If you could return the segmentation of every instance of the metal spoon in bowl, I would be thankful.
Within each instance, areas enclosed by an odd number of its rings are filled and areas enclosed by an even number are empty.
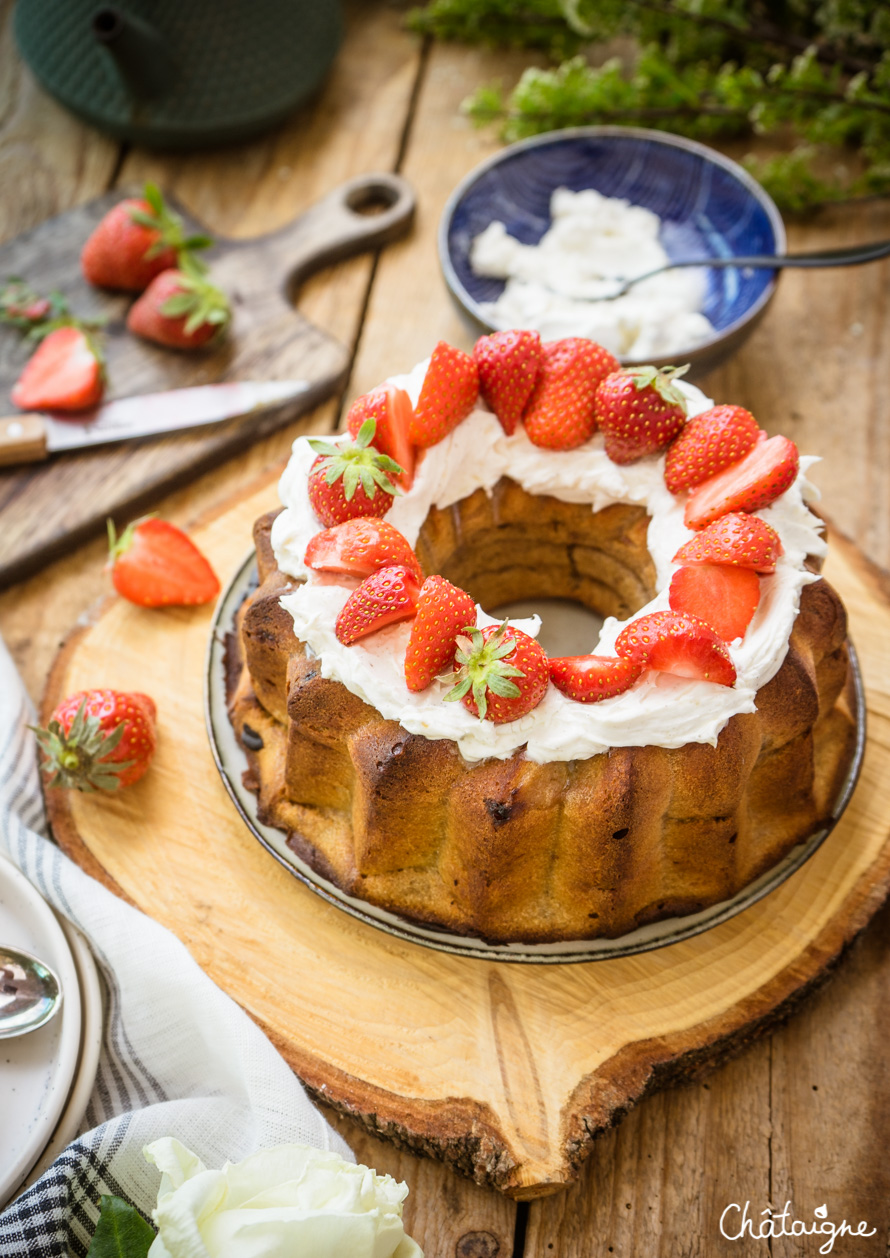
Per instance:
[[[622,296],[633,286],[668,270],[691,267],[754,269],[815,268],[858,265],[890,256],[890,241],[880,241],[855,246],[812,253],[715,257],[671,261],[661,267],[625,280],[616,277],[614,291],[600,296],[583,298],[590,301],[610,301]]]
[[[49,966],[23,950],[0,944],[0,1039],[10,1038],[31,1032],[48,1023],[58,1011],[63,1000],[59,979]]]

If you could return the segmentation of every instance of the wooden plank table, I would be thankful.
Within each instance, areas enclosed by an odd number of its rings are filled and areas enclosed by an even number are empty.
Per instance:
[[[886,1255],[890,1238],[890,1069],[890,909],[882,910],[829,985],[787,1025],[705,1080],[648,1099],[597,1145],[579,1182],[559,1196],[520,1206],[335,1119],[360,1159],[409,1182],[406,1224],[430,1258],[576,1258],[770,1253],[774,1258],[817,1253],[817,1238],[728,1241],[719,1236],[719,1215],[729,1203],[750,1201],[752,1213],[792,1200],[795,1217],[810,1220],[824,1202],[830,1219],[867,1220],[873,1236],[837,1242],[835,1254]],[[160,513],[183,524],[267,468],[272,503],[276,473],[296,433],[335,427],[343,402],[424,356],[438,337],[469,345],[439,277],[433,238],[444,199],[459,178],[497,146],[491,136],[474,131],[457,113],[461,99],[480,82],[498,77],[510,82],[527,62],[523,57],[445,46],[423,47],[401,28],[399,11],[382,0],[347,5],[348,38],[323,93],[285,125],[250,145],[197,156],[161,156],[121,147],[74,121],[43,94],[14,54],[7,5],[0,53],[0,239],[109,189],[153,177],[220,233],[246,236],[275,228],[344,178],[372,169],[401,170],[417,189],[420,215],[413,235],[378,258],[355,258],[309,281],[299,300],[308,317],[343,340],[354,358],[346,395],[155,505]],[[769,314],[739,356],[704,383],[713,396],[747,405],[771,433],[780,430],[825,458],[816,475],[828,514],[882,570],[890,567],[890,376],[890,318],[887,301],[890,262],[850,272],[786,273]],[[97,540],[0,595],[0,628],[36,698],[62,636],[105,588],[102,544]],[[805,225],[790,225],[791,248],[816,248],[890,236],[890,205],[884,200],[823,212]]]

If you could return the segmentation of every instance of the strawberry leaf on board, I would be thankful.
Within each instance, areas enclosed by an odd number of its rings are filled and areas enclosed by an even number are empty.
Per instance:
[[[101,1199],[99,1220],[86,1258],[145,1258],[155,1238],[154,1230],[134,1207],[120,1197],[104,1194]]]

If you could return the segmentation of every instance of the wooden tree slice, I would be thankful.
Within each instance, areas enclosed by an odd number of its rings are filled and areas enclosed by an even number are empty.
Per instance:
[[[159,708],[159,747],[153,768],[140,783],[112,797],[48,792],[52,828],[63,849],[97,878],[178,934],[210,976],[257,1020],[313,1093],[406,1148],[442,1159],[481,1182],[521,1200],[557,1191],[575,1177],[592,1141],[648,1092],[718,1061],[781,1018],[829,969],[868,921],[890,888],[890,607],[877,577],[851,544],[834,534],[826,574],[845,601],[865,680],[870,732],[860,782],[841,822],[804,868],[756,905],[707,933],[654,952],[600,962],[542,967],[464,959],[400,941],[333,909],[292,877],[251,836],[234,809],[213,765],[204,723],[202,683],[211,609],[144,610],[111,597],[72,635],[57,659],[45,692],[45,714],[66,693],[95,685],[149,691]],[[246,491],[193,531],[224,582],[242,561],[253,519],[275,503],[269,480]]]

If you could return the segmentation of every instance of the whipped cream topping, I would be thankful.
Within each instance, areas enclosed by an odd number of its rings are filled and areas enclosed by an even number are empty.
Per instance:
[[[502,329],[527,328],[539,331],[545,341],[574,335],[590,338],[617,355],[639,360],[661,358],[698,345],[714,335],[714,327],[700,310],[705,301],[707,280],[704,268],[677,269],[639,282],[623,296],[606,301],[617,289],[616,281],[642,276],[667,264],[670,259],[660,239],[666,226],[656,213],[620,198],[607,198],[591,188],[576,193],[561,187],[551,195],[551,226],[536,245],[525,245],[510,235],[502,222],[495,220],[471,242],[470,261],[475,273],[508,281],[498,300],[480,307],[492,326]]]
[[[454,740],[465,759],[506,758],[524,746],[527,758],[539,762],[587,758],[617,746],[655,745],[674,749],[690,742],[713,743],[731,716],[756,711],[755,693],[776,674],[785,657],[803,586],[817,578],[803,567],[806,556],[826,554],[820,523],[806,505],[818,495],[805,476],[816,458],[802,456],[797,480],[775,503],[756,514],[775,529],[785,547],[774,574],[761,577],[761,601],[744,637],[728,646],[738,676],[734,688],[649,670],[622,695],[592,704],[574,702],[551,685],[537,708],[518,720],[500,725],[474,717],[459,703],[442,701],[450,686],[437,680],[417,695],[407,689],[403,669],[411,621],[391,625],[346,647],[335,637],[336,618],[359,579],[313,571],[303,563],[307,543],[322,528],[308,500],[307,477],[315,456],[306,437],[299,437],[279,485],[284,509],[273,524],[272,545],[281,571],[304,582],[280,601],[293,618],[296,635],[320,661],[322,677],[332,678],[412,734]],[[683,522],[686,493],[673,497],[664,483],[664,454],[619,467],[607,457],[599,434],[581,447],[561,453],[533,446],[522,427],[506,437],[496,417],[480,403],[471,415],[420,460],[410,493],[396,498],[386,517],[414,545],[431,507],[446,508],[482,487],[488,493],[502,476],[512,478],[528,492],[589,505],[594,512],[614,503],[641,504],[649,514],[648,545],[656,570],[656,597],[632,617],[669,609],[669,584],[676,569],[671,557],[693,534]],[[592,654],[615,655],[615,639],[626,623],[609,617],[588,649]],[[408,376],[391,378],[416,403],[426,370],[424,361]],[[693,416],[713,405],[698,389],[680,382]],[[510,622],[535,637],[541,620]],[[479,627],[499,621],[479,609]]]

